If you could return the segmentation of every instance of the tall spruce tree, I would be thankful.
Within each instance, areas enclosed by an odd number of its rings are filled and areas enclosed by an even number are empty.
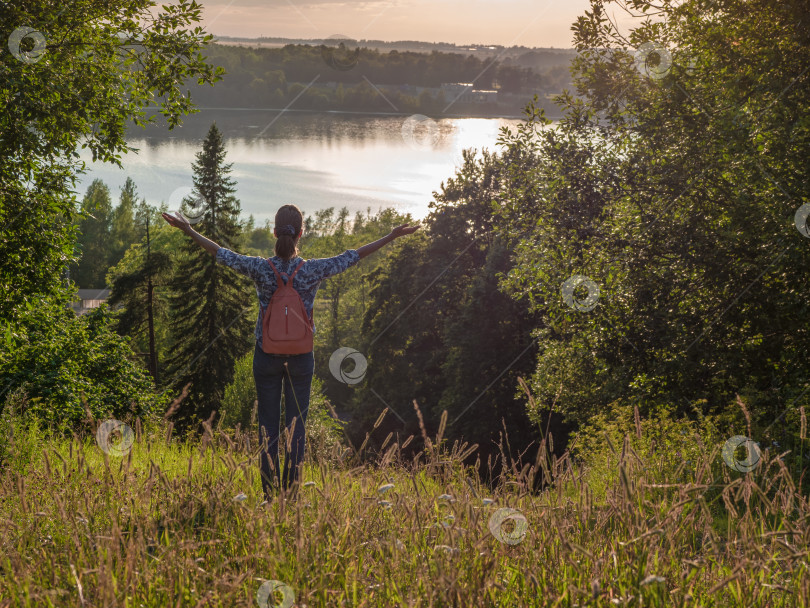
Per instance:
[[[112,205],[109,187],[101,179],[95,179],[88,188],[81,205],[82,218],[78,224],[80,232],[78,242],[81,257],[76,265],[74,279],[79,288],[88,289],[103,289],[105,285],[105,274],[107,270],[110,245],[110,230],[112,211]]]
[[[110,257],[108,265],[112,266],[118,263],[122,258],[127,249],[140,238],[135,221],[135,210],[138,203],[138,197],[135,182],[128,176],[125,184],[121,189],[119,204],[112,213],[111,224],[111,244]]]
[[[187,255],[180,260],[172,280],[173,294],[170,298],[173,333],[172,354],[167,362],[169,371],[166,379],[170,387],[179,392],[187,383],[191,384],[187,398],[182,403],[175,419],[176,428],[182,432],[210,416],[213,410],[218,409],[226,387],[232,380],[235,360],[247,353],[252,342],[253,316],[255,294],[249,281],[225,266],[217,264],[214,258],[188,239],[184,246]],[[225,152],[220,131],[213,123],[193,166],[193,191],[183,202],[187,215],[201,218],[193,227],[222,246],[237,242],[241,231],[239,220],[240,204],[234,195],[235,183],[229,176],[232,164],[224,164]]]

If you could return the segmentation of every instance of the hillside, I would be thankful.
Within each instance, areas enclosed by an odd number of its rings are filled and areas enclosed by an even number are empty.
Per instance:
[[[413,49],[411,43],[382,45],[374,41],[338,40],[291,42],[284,40],[243,40],[227,39],[212,43],[203,51],[207,60],[224,69],[223,86],[215,88],[190,81],[186,83],[195,102],[202,108],[245,108],[381,112],[405,115],[419,113],[434,117],[447,116],[520,117],[526,104],[537,94],[543,107],[554,116],[559,112],[550,99],[570,85],[570,61],[576,54],[571,50],[484,47],[443,49],[431,48]],[[464,93],[455,83],[469,83],[468,92]]]
[[[808,606],[810,590],[796,572],[805,569],[808,505],[775,459],[766,458],[755,474],[743,475],[717,464],[717,452],[696,433],[680,449],[694,461],[660,457],[675,450],[666,442],[656,456],[650,442],[661,438],[661,421],[644,421],[635,432],[591,445],[591,458],[549,458],[547,451],[534,463],[487,486],[471,468],[462,467],[463,453],[475,447],[442,444],[440,434],[409,462],[402,451],[413,438],[391,440],[374,465],[357,465],[364,446],[314,444],[297,494],[263,504],[254,465],[255,438],[210,429],[198,440],[166,443],[171,430],[161,426],[141,428],[108,441],[48,439],[40,428],[25,429],[4,415],[1,502],[3,556],[0,560],[0,606],[250,607],[495,606],[511,607],[594,606]],[[530,491],[542,476],[553,483],[545,491]],[[715,481],[731,481],[721,493]]]

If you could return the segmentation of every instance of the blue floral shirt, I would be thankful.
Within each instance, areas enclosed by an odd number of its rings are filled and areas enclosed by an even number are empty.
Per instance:
[[[314,298],[322,280],[345,271],[359,261],[360,257],[356,250],[350,249],[335,257],[304,260],[299,256],[287,261],[277,256],[270,258],[278,271],[289,276],[300,262],[305,261],[293,279],[293,288],[299,293],[309,316],[313,315]],[[261,344],[262,339],[262,317],[277,286],[277,277],[266,258],[238,254],[221,246],[216,255],[217,261],[252,279],[256,287],[260,308],[255,330],[256,341]]]

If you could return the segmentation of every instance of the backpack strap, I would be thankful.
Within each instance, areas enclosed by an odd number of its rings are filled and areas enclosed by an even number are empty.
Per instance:
[[[289,282],[290,280],[291,282],[295,275],[304,263],[304,261],[302,260],[289,277]]]
[[[282,285],[291,284],[290,282],[301,267],[305,263],[302,261],[289,276],[285,273],[280,273],[270,259],[268,258],[268,262],[276,275],[278,286]],[[282,276],[287,277],[287,282],[283,283],[281,278]]]
[[[284,284],[281,279],[281,275],[272,262],[269,258],[267,260],[269,264],[273,270],[276,276],[278,285],[282,285]]]

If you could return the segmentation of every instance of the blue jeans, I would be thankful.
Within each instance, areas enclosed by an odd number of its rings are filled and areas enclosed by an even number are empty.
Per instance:
[[[253,371],[258,400],[259,439],[263,447],[260,456],[260,469],[263,489],[268,501],[272,498],[273,479],[286,490],[298,479],[299,466],[303,459],[305,446],[305,423],[310,400],[311,383],[314,370],[314,352],[292,355],[266,354],[257,342],[254,352]],[[295,417],[289,452],[284,440],[285,459],[283,474],[280,470],[278,450],[280,428],[282,384],[285,397],[285,426],[289,433]]]

